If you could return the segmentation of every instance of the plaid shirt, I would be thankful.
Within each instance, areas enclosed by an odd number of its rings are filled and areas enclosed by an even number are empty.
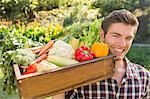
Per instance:
[[[141,66],[138,65],[130,62],[127,58],[125,58],[126,62],[126,72],[123,78],[120,86],[118,86],[117,81],[111,78],[95,83],[82,87],[76,89],[65,93],[65,99],[150,99],[150,72]]]

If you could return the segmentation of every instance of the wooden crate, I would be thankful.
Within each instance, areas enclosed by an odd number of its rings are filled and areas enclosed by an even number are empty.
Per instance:
[[[102,80],[106,79],[112,76],[114,72],[114,64],[113,55],[109,55],[109,56],[101,58],[98,58],[84,62],[78,63],[79,64],[74,64],[70,66],[66,66],[52,71],[38,72],[26,75],[21,75],[19,68],[17,65],[14,65],[14,69],[17,81],[17,84],[20,96],[21,99],[41,99],[44,97],[53,95],[57,94],[74,89],[78,87],[79,87]]]

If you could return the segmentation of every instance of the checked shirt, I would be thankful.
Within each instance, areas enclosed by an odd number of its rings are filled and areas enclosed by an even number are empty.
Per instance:
[[[111,78],[95,83],[82,87],[76,89],[71,91],[66,92],[65,95],[65,99],[150,99],[150,72],[141,66],[130,62],[127,58],[125,58],[126,64],[126,72],[123,78],[120,86],[118,86],[117,81]]]

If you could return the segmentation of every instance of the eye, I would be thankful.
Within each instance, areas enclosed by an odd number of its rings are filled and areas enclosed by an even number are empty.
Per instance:
[[[132,40],[134,38],[132,37],[127,37],[126,40]]]
[[[119,37],[121,35],[115,34],[113,34],[113,37]]]

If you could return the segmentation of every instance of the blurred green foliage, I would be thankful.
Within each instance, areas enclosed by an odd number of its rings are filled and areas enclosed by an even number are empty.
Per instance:
[[[92,3],[92,7],[101,9],[99,10],[103,17],[104,16],[108,14],[114,10],[121,9],[127,9],[133,12],[134,10],[139,8],[145,10],[143,9],[147,9],[149,7],[150,3],[150,1],[148,0],[96,0]]]
[[[143,66],[149,70],[150,70],[150,47],[141,47],[133,46],[130,50],[128,54],[127,53],[127,57],[131,60],[129,61],[139,64]]]
[[[34,18],[35,16],[35,12],[37,11],[46,10],[50,10],[54,8],[58,8],[62,6],[70,6],[72,4],[71,1],[72,0],[0,0],[0,17],[7,18],[15,19],[20,18],[25,18],[23,17],[29,18],[27,19]]]

